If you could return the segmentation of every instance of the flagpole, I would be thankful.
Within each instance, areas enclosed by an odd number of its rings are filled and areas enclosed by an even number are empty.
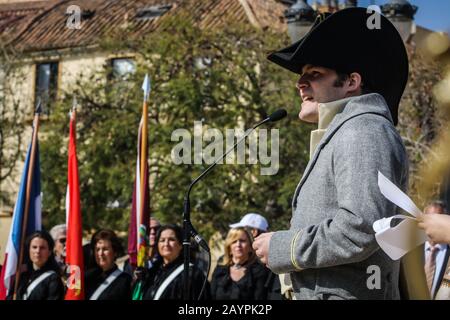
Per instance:
[[[147,131],[148,123],[148,101],[150,90],[150,81],[148,75],[146,75],[143,83],[142,87],[144,94],[143,101],[142,124],[141,148],[140,171],[140,195],[141,193],[140,202],[140,208],[138,208],[140,215],[140,220],[139,218],[140,225],[137,226],[137,233],[140,238],[140,226],[145,224],[144,220],[146,207],[145,206],[145,195],[147,190],[145,190],[146,184],[146,176],[148,163],[147,156],[147,143],[148,135]],[[143,259],[139,259],[139,240],[137,246],[137,267],[143,267],[145,263],[145,254]],[[145,230],[146,234],[149,230]],[[144,249],[146,253],[148,251]],[[143,238],[145,239],[145,235]]]
[[[140,173],[140,190],[141,198],[139,211],[140,213],[140,224],[138,227],[138,234],[140,234],[139,230],[141,225],[144,225],[145,221],[143,221],[145,214],[145,199],[146,189],[145,191],[146,183],[146,179],[145,174],[146,176],[147,158],[147,129],[148,105],[147,100],[144,96],[142,119],[143,117],[143,122],[141,142],[141,146]],[[138,265],[142,266],[143,261],[138,261]]]
[[[39,120],[41,109],[41,102],[39,99],[37,106],[35,110],[34,123],[34,127],[32,140],[31,151],[31,157],[28,169],[27,176],[27,183],[26,192],[24,213],[22,222],[21,237],[19,248],[19,258],[16,271],[14,290],[13,299],[16,300],[17,291],[20,279],[21,271],[21,267],[23,262],[24,250],[24,244],[28,222],[28,217],[30,202],[30,196],[31,192],[34,169],[36,149],[37,140],[39,125]]]

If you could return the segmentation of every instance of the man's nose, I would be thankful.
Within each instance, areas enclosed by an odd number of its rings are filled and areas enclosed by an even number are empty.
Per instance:
[[[301,75],[296,84],[297,89],[303,89],[309,86],[309,83],[307,78],[306,75]]]
[[[297,82],[296,85],[296,87],[298,90],[307,88],[309,85],[307,81],[302,79],[301,77]]]

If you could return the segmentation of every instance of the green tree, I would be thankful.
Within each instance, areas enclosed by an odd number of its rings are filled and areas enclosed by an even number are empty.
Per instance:
[[[419,207],[424,206],[427,200],[419,193],[420,185],[422,184],[425,177],[421,177],[419,170],[423,165],[429,165],[431,161],[436,155],[432,148],[440,132],[449,127],[445,123],[445,117],[439,109],[435,98],[433,94],[433,88],[442,78],[442,61],[432,59],[422,52],[409,48],[409,80],[399,108],[399,122],[398,129],[401,134],[406,147],[409,159],[409,189],[408,194],[413,197]],[[431,193],[437,198],[439,194],[440,185],[443,181],[436,181],[434,189]]]
[[[238,220],[248,211],[256,211],[266,216],[274,229],[287,226],[291,215],[291,200],[296,185],[309,157],[309,126],[300,124],[297,118],[299,102],[294,85],[296,78],[268,61],[266,57],[269,50],[287,45],[288,38],[267,30],[259,30],[244,24],[231,26],[224,29],[203,30],[178,17],[174,18],[143,39],[126,39],[120,35],[104,40],[104,50],[132,50],[138,53],[137,72],[126,81],[110,77],[111,71],[108,67],[103,73],[94,75],[87,81],[80,82],[56,109],[47,125],[48,136],[42,143],[42,170],[53,174],[43,174],[48,224],[62,219],[65,191],[68,120],[67,114],[71,103],[71,95],[75,94],[81,106],[78,113],[78,145],[83,221],[87,229],[107,226],[119,230],[126,230],[129,219],[136,154],[137,132],[141,114],[142,96],[141,83],[145,73],[149,73],[152,81],[149,111],[149,147],[151,182],[151,213],[166,222],[182,222],[183,199],[190,182],[206,168],[206,164],[174,164],[171,158],[172,149],[179,142],[170,140],[175,129],[186,128],[193,137],[194,121],[201,121],[205,127],[218,129],[225,135],[225,129],[234,129],[238,122],[245,130],[280,107],[289,110],[289,117],[282,122],[266,126],[270,129],[279,128],[280,146],[279,152],[280,168],[275,176],[260,176],[261,165],[237,164],[219,165],[210,175],[196,186],[191,193],[192,219],[194,225],[206,238],[215,231],[228,229],[228,224]],[[195,156],[192,149],[191,160]],[[205,141],[203,147],[211,142]]]
[[[20,71],[17,53],[10,48],[0,44],[0,187],[0,203],[5,207],[12,208],[13,204],[11,201],[15,195],[11,193],[8,187],[3,187],[9,179],[18,174],[16,168],[18,162],[24,158],[22,144],[24,143],[23,136],[25,121],[25,115],[20,108],[20,98],[14,94],[11,79],[15,79],[17,83],[23,78]]]

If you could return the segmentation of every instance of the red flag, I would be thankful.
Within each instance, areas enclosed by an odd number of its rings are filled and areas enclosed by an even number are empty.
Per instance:
[[[75,109],[72,112],[70,122],[70,130],[68,164],[68,185],[66,199],[66,211],[67,233],[66,254],[67,272],[68,276],[67,283],[67,291],[65,296],[65,300],[84,300],[84,265],[82,245],[82,225],[79,187],[78,168],[76,150],[76,114]]]

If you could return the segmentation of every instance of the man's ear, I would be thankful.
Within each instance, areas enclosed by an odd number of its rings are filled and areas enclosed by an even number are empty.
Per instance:
[[[348,87],[348,91],[351,93],[353,93],[359,90],[362,90],[361,86],[362,84],[362,78],[360,74],[356,72],[354,72],[350,74],[348,80],[347,78]]]

